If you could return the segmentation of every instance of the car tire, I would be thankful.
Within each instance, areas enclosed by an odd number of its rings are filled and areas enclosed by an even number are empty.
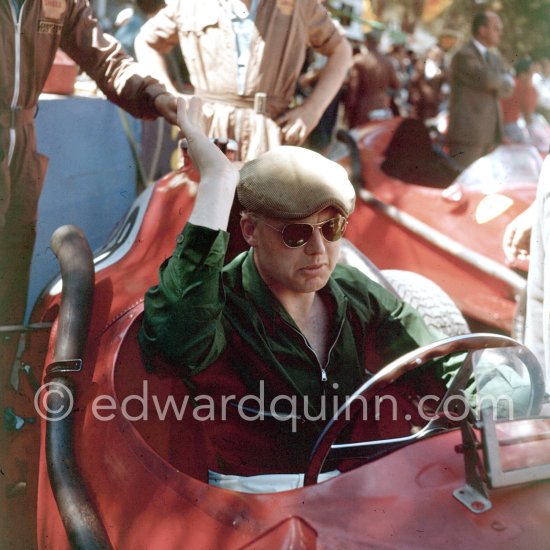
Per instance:
[[[382,274],[396,291],[401,299],[419,311],[424,320],[429,327],[438,330],[448,336],[456,336],[469,333],[470,331],[468,324],[457,306],[444,290],[431,280],[417,273],[401,270],[382,270]]]

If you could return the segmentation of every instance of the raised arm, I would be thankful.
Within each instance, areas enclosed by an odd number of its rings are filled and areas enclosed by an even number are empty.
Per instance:
[[[225,346],[222,314],[224,303],[222,272],[228,242],[227,225],[238,177],[238,171],[216,146],[203,133],[199,124],[201,108],[200,99],[193,98],[188,102],[181,96],[178,100],[178,124],[187,140],[191,157],[201,176],[194,207],[171,258],[160,267],[159,283],[146,292],[144,321],[138,338],[143,350],[150,359],[158,354],[179,365],[186,371],[196,372],[214,360]]]
[[[191,157],[200,174],[200,183],[194,208],[188,222],[216,230],[227,229],[229,214],[239,176],[237,169],[213,143],[204,134],[200,126],[201,101],[195,97],[191,97],[188,107],[185,98],[179,97],[178,102],[178,124],[187,140]]]
[[[97,84],[110,101],[118,105],[134,116],[139,118],[152,119],[160,115],[174,125],[176,121],[176,99],[161,83],[151,76],[124,51],[120,43],[112,36],[103,32],[88,2],[84,0],[76,0],[65,4],[67,11],[60,38],[59,45]]]

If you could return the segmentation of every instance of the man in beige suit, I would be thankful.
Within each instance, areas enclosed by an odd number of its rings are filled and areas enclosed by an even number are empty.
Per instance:
[[[508,96],[512,93],[514,84],[512,76],[507,72],[500,56],[493,48],[499,43],[502,32],[502,23],[500,17],[493,11],[485,11],[476,15],[472,23],[472,38],[454,56],[451,63],[450,76],[451,91],[449,110],[449,125],[447,137],[450,154],[461,167],[465,168],[477,159],[490,152],[501,141],[502,125],[499,98]]]

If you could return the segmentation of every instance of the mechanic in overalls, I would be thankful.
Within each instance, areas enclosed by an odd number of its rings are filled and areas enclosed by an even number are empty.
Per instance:
[[[94,80],[109,99],[136,117],[155,118],[161,115],[172,123],[176,122],[176,99],[157,81],[145,75],[143,71],[123,50],[120,44],[111,36],[103,34],[87,0],[7,0],[0,3],[0,28],[1,46],[0,67],[0,327],[4,327],[0,341],[3,385],[6,381],[7,369],[11,369],[17,337],[17,327],[23,324],[31,260],[35,240],[38,202],[47,166],[47,158],[37,152],[34,122],[39,97],[59,46]]]
[[[241,160],[247,161],[279,144],[300,145],[316,126],[325,110],[341,87],[351,62],[351,47],[340,29],[319,0],[177,0],[169,3],[143,26],[135,42],[136,55],[150,73],[173,90],[163,55],[179,44],[196,94],[203,99],[203,122],[210,137],[237,140]],[[298,79],[305,60],[306,45],[328,58],[311,95],[300,105],[292,105]]]

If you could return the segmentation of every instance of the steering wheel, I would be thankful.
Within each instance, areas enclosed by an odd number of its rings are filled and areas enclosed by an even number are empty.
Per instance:
[[[509,337],[490,333],[473,333],[443,339],[421,347],[402,356],[389,364],[374,375],[349,397],[326,426],[313,447],[304,479],[304,486],[314,484],[326,460],[363,457],[365,445],[386,449],[381,452],[376,450],[376,457],[386,454],[395,448],[447,428],[448,424],[442,427],[438,413],[442,411],[452,396],[461,395],[471,376],[473,369],[472,355],[474,351],[492,348],[514,347],[527,369],[530,380],[530,393],[527,414],[534,415],[539,413],[544,399],[544,379],[542,369],[532,352],[517,341]],[[371,399],[382,389],[396,381],[400,377],[434,359],[456,352],[469,352],[442,399],[434,416],[423,429],[413,435],[392,440],[385,440],[335,445],[334,442],[361,409],[363,404]]]

